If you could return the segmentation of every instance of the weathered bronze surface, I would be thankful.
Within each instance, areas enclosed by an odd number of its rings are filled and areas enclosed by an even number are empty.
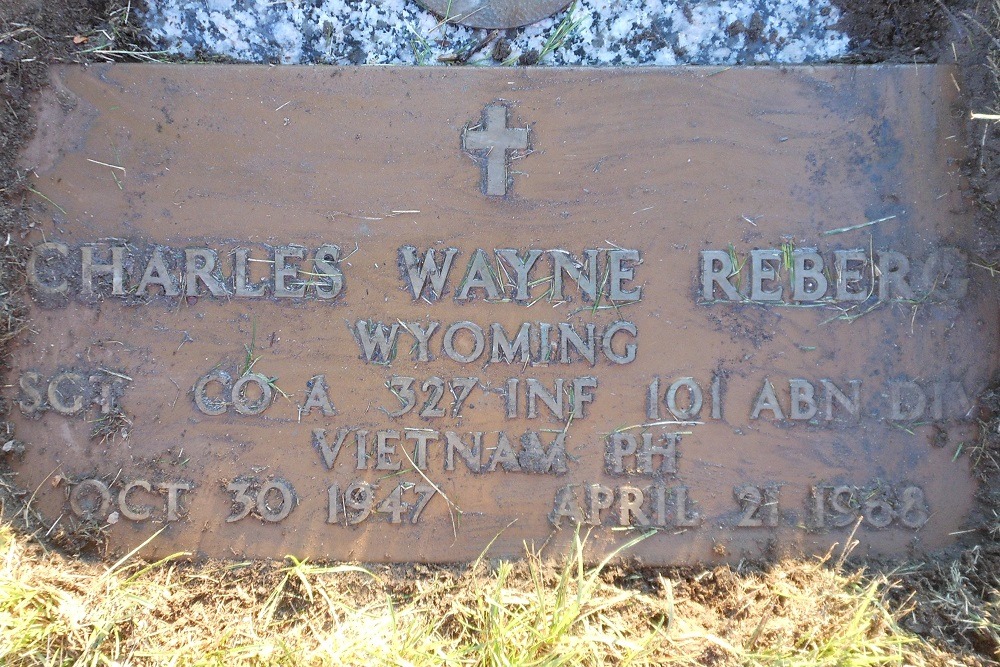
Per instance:
[[[528,544],[557,550],[582,525],[595,558],[642,534],[653,533],[630,552],[652,564],[823,553],[857,527],[862,552],[900,554],[950,545],[974,508],[975,397],[997,368],[998,301],[990,273],[978,267],[968,201],[961,191],[962,121],[949,68],[932,66],[650,71],[275,68],[129,65],[57,69],[22,166],[32,170],[34,227],[28,235],[31,326],[14,349],[8,395],[25,453],[11,465],[48,522],[102,526],[116,550],[132,547],[165,528],[146,550],[238,558],[297,556],[382,561],[458,561],[488,554],[518,556]]]
[[[450,23],[456,23],[478,28],[503,29],[521,27],[541,20],[550,16],[568,5],[568,0],[419,0],[422,5],[441,16]]]

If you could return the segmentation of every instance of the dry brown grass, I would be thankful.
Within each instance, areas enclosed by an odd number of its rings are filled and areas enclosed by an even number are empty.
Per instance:
[[[618,582],[614,574],[627,568],[584,567],[579,544],[560,562],[546,562],[531,553],[519,562],[478,563],[466,568],[319,566],[288,559],[285,564],[237,563],[187,563],[171,558],[152,564],[126,560],[110,566],[70,559],[45,551],[4,527],[0,534],[0,665],[255,665],[398,664],[421,665],[649,664],[778,665],[944,665],[955,659],[899,627],[900,609],[892,610],[886,598],[893,585],[885,575],[870,577],[817,562],[787,561],[763,570],[734,571],[727,567],[701,572],[639,571]]]

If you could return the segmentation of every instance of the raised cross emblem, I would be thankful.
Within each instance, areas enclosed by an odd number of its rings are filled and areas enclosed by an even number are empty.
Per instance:
[[[528,150],[528,128],[507,128],[507,107],[500,104],[490,104],[485,107],[481,123],[474,128],[467,128],[463,133],[463,148],[467,151],[486,152],[481,154],[484,158],[484,194],[491,196],[505,196],[508,188],[508,168],[512,150]]]

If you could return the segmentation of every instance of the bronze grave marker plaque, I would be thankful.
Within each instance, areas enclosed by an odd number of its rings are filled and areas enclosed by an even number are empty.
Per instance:
[[[11,458],[18,482],[49,522],[101,526],[115,549],[133,548],[163,528],[146,550],[153,555],[184,550],[216,557],[307,557],[380,561],[461,561],[488,554],[517,557],[529,545],[556,549],[583,528],[595,557],[650,532],[630,553],[658,564],[825,552],[854,528],[866,552],[895,554],[947,546],[973,509],[976,398],[997,368],[998,303],[989,273],[977,267],[970,204],[961,192],[962,121],[949,68],[932,66],[706,70],[359,69],[120,65],[58,69],[38,111],[38,134],[22,156],[34,189],[27,273],[32,323],[14,348],[8,393],[25,453]]]

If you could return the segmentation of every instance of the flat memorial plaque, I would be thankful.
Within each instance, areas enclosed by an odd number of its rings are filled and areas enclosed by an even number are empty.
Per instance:
[[[39,132],[22,157],[32,175],[34,227],[27,236],[31,324],[13,351],[9,396],[25,453],[12,463],[35,508],[64,527],[103,525],[114,550],[132,548],[164,528],[146,549],[151,556],[184,550],[211,557],[307,557],[372,561],[454,561],[524,554],[525,544],[556,550],[582,526],[595,558],[650,532],[631,552],[651,565],[825,552],[855,527],[865,553],[898,554],[946,547],[974,510],[975,398],[998,368],[998,301],[989,273],[976,267],[971,205],[961,191],[962,123],[950,68],[933,66],[649,70],[312,68],[116,65],[58,69],[38,110]]]

